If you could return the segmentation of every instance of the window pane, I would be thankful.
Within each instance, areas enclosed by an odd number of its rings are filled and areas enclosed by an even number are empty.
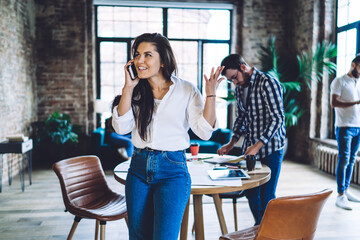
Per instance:
[[[103,37],[135,37],[145,32],[158,32],[162,33],[163,29],[162,18],[162,8],[130,7],[120,7],[98,6],[98,36]]]
[[[348,9],[347,5],[340,6],[339,4],[338,9],[337,26],[340,27],[346,25],[347,25],[348,21]]]
[[[178,69],[178,76],[183,79],[191,82],[196,86],[198,86],[197,82],[198,70],[197,62],[198,60],[198,43],[196,42],[170,41],[171,45],[174,52],[177,63]]]
[[[358,0],[338,0],[338,9],[337,26],[339,27],[344,26],[348,24],[353,23],[360,20],[360,16],[359,12],[360,6],[360,1]]]
[[[118,42],[100,42],[100,76],[101,100],[112,101],[115,95],[119,94],[125,82],[124,76],[124,72],[123,68],[127,61],[127,44]]]
[[[208,76],[210,75],[212,67],[217,68],[215,67],[220,66],[221,60],[229,54],[229,44],[205,44],[203,49],[204,53],[203,67],[204,73]],[[227,128],[227,107],[228,103],[220,98],[217,98],[216,107],[217,115],[220,128]],[[218,97],[227,97],[228,93],[228,85],[226,80],[223,80],[219,86],[216,93]],[[205,95],[205,90],[203,87],[203,95]],[[205,84],[203,81],[203,85]]]
[[[337,44],[338,48],[337,51],[337,76],[340,76],[344,74],[349,70],[352,59],[354,58],[356,54],[357,31],[356,29],[353,29],[346,31],[337,34]]]
[[[360,20],[360,11],[359,13],[360,7],[360,1],[358,0],[350,0],[349,7],[349,23],[352,23]]]
[[[168,9],[168,34],[169,38],[179,38],[202,39],[217,39],[228,40],[230,37],[230,12],[227,10],[214,10],[192,9]]]

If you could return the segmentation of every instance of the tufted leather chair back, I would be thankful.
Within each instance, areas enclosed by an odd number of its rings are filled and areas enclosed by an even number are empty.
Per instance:
[[[92,203],[101,202],[102,199],[107,199],[109,194],[112,195],[112,192],[108,186],[101,165],[99,158],[96,156],[81,156],[60,161],[54,164],[53,168],[59,179],[61,187],[63,199],[66,209],[71,213],[75,215],[84,215],[78,210],[81,209],[95,208],[97,206],[91,207]],[[96,216],[83,216],[84,217],[92,217],[96,218]]]
[[[267,207],[263,218],[255,238],[257,240],[271,240],[275,239],[302,240],[310,240],[314,238],[315,233],[317,226],[317,224],[320,214],[325,202],[332,192],[329,188],[325,190],[311,194],[287,197],[281,197],[270,201]]]

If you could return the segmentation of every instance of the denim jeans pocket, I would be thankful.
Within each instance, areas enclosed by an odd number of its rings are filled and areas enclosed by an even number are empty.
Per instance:
[[[175,164],[179,165],[183,165],[186,161],[185,153],[182,151],[167,151],[163,153],[164,158],[169,162]]]

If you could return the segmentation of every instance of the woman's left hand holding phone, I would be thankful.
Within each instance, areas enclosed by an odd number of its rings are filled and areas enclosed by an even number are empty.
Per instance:
[[[131,102],[134,88],[136,87],[140,80],[137,76],[134,80],[131,79],[130,74],[127,68],[132,64],[134,64],[134,60],[132,59],[124,66],[125,78],[125,84],[122,90],[122,96],[117,108],[118,115],[121,116],[128,112],[131,108]]]

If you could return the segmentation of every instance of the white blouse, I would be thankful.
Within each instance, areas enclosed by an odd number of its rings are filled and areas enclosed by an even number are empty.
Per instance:
[[[218,128],[218,121],[216,120],[214,129],[203,116],[204,101],[200,92],[192,83],[183,80],[173,75],[170,79],[173,83],[166,94],[161,101],[154,99],[158,105],[153,114],[153,118],[149,127],[150,133],[146,142],[142,140],[135,125],[135,121],[132,109],[120,117],[117,112],[117,106],[113,110],[112,124],[115,130],[119,134],[126,134],[132,131],[132,141],[135,147],[139,148],[143,148],[147,147],[153,149],[167,151],[172,151],[183,150],[189,147],[190,141],[188,131],[190,126],[194,133],[202,139],[207,140],[211,137],[213,131]]]

